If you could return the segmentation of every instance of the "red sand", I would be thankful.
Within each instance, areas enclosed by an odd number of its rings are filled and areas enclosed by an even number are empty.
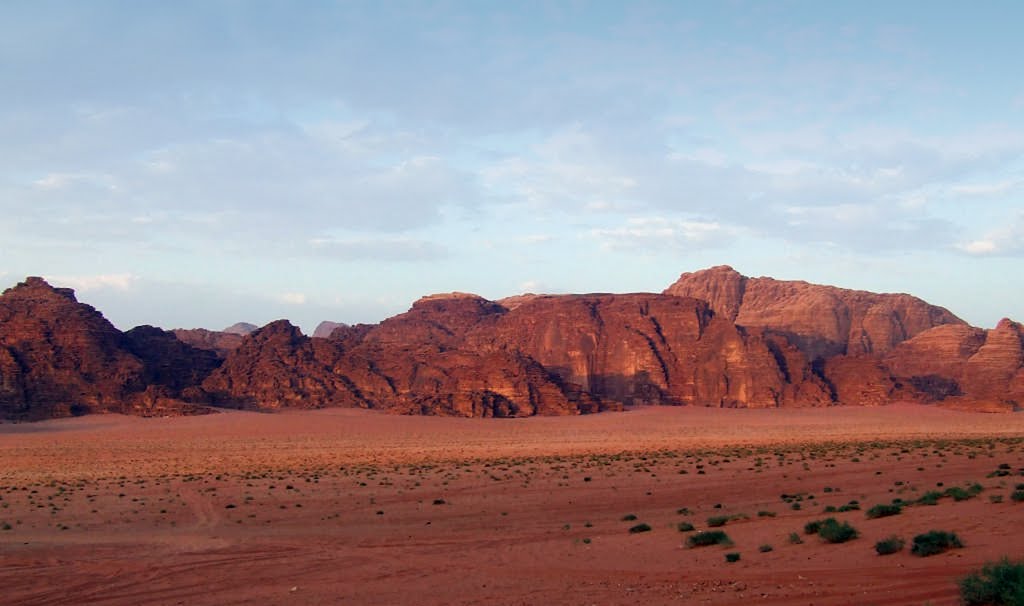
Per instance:
[[[0,528],[0,571],[5,603],[58,604],[790,604],[957,604],[956,578],[1000,556],[1024,557],[1024,504],[1009,499],[1024,467],[1024,414],[971,414],[917,406],[896,405],[877,409],[735,410],[666,407],[581,417],[498,420],[399,417],[364,411],[334,410],[277,414],[227,413],[205,417],[152,419],[99,416],[21,425],[0,425]],[[864,513],[871,505],[975,483],[985,488],[975,499],[904,508],[898,516],[869,520]],[[704,530],[715,515],[740,516],[723,527],[735,545],[687,549],[675,524],[685,520]],[[934,528],[957,532],[966,547],[924,559],[908,553],[911,537]],[[861,537],[836,546],[802,533],[805,522],[830,516],[851,522]],[[874,543],[893,533],[907,539],[908,549],[891,556],[876,556]],[[862,510],[824,514],[855,499]],[[628,528],[643,521],[652,531],[631,535]],[[800,494],[798,510],[780,497]],[[989,477],[1002,463],[1011,475]],[[740,553],[740,562],[725,563],[729,552]],[[804,543],[789,543],[793,531]]]

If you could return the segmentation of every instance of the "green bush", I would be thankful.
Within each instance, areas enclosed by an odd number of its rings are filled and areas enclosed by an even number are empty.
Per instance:
[[[963,546],[962,543],[955,533],[936,530],[932,530],[927,533],[921,534],[914,537],[911,553],[918,556],[925,557],[942,553],[952,548],[959,548]]]
[[[689,548],[714,545],[731,545],[732,541],[724,531],[714,530],[716,531],[705,531],[699,532],[687,538],[686,544]]]
[[[1010,497],[1013,502],[1024,502],[1024,490],[1016,490],[1011,493]]]
[[[723,526],[730,521],[730,516],[712,516],[707,519],[707,525],[712,528],[717,527]]]
[[[822,520],[815,520],[817,521],[812,521],[805,524],[804,529],[805,534],[817,534],[819,531],[822,524]]]
[[[1024,604],[1024,562],[1012,562],[1006,558],[996,563],[988,563],[978,572],[972,573],[960,581],[960,590],[963,603],[968,606],[983,605],[1008,606],[1018,606]]]
[[[902,510],[901,506],[894,504],[879,504],[870,508],[866,513],[866,517],[869,519],[873,519],[900,514]]]
[[[634,521],[638,519],[636,515],[634,514],[627,514],[621,518],[621,521]]]
[[[633,526],[629,529],[629,533],[634,534],[639,533],[648,532],[652,530],[651,526],[645,523],[641,523]]]
[[[896,553],[902,550],[905,544],[904,540],[895,536],[891,536],[878,542],[875,545],[875,549],[878,555],[888,555]]]
[[[686,532],[693,531],[695,528],[692,523],[684,521],[677,523],[677,527],[680,532]]]
[[[763,553],[767,553],[773,551],[773,546],[769,544],[764,544],[759,547],[759,552]]]
[[[791,544],[802,544],[803,540],[797,532],[791,532],[788,539]]]
[[[730,563],[738,562],[741,558],[740,553],[733,552],[725,554],[725,560]]]
[[[946,490],[944,494],[946,496],[952,497],[956,501],[961,501],[968,500],[977,496],[983,489],[980,485],[975,484],[967,489],[959,487],[952,487]]]
[[[944,494],[937,491],[929,491],[920,497],[916,502],[917,504],[922,505],[926,505],[933,506],[938,504],[939,498],[940,500]]]
[[[843,543],[856,538],[859,536],[859,532],[847,522],[839,522],[833,518],[828,518],[822,522],[817,534],[828,543]]]

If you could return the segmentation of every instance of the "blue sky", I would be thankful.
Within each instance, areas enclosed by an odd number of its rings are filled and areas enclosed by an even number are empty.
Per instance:
[[[1024,80],[1020,65],[1024,4],[1017,2],[274,2],[270,1],[60,2],[0,2],[0,283],[7,287],[32,274],[74,288],[123,330],[137,324],[219,328],[240,320],[260,324],[286,316],[310,332],[318,321],[374,322],[404,310],[422,294],[460,290],[497,298],[523,292],[659,292],[683,272],[727,262],[743,273],[918,295],[986,328],[1005,316],[1024,319]]]

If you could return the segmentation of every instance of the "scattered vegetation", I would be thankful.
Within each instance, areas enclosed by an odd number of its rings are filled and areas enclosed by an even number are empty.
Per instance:
[[[998,562],[986,564],[980,571],[972,573],[960,581],[960,590],[963,603],[967,606],[991,605],[996,606],[1018,606],[1024,603],[1024,562],[1011,562],[1008,558],[1004,558]]]
[[[629,533],[634,534],[652,531],[652,528],[649,524],[645,523],[640,523],[629,528]]]
[[[902,550],[905,545],[905,540],[894,535],[877,542],[875,545],[875,549],[878,555],[888,555],[896,553]]]
[[[738,562],[741,558],[741,554],[737,552],[731,552],[725,554],[725,558],[726,562],[731,563]]]
[[[869,519],[873,519],[892,516],[900,514],[902,511],[902,507],[897,504],[879,504],[870,508],[866,513],[866,517]]]
[[[677,529],[681,532],[686,532],[693,531],[695,528],[692,523],[684,521],[677,524]]]
[[[687,538],[686,544],[689,548],[715,545],[723,545],[725,546],[732,545],[732,541],[724,531],[716,530],[711,531],[704,531],[696,533]]]
[[[918,556],[925,557],[940,554],[952,548],[960,548],[964,546],[958,536],[954,533],[938,530],[931,530],[929,532],[915,536],[913,542],[911,553]]]

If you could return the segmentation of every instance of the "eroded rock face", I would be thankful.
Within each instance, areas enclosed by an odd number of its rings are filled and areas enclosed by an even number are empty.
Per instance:
[[[79,303],[70,289],[53,288],[41,278],[31,277],[4,292],[0,300],[0,415],[10,418],[38,419],[67,416],[95,411],[123,410],[130,394],[145,387],[143,362],[122,348],[122,334],[91,306]]]
[[[650,294],[537,296],[520,302],[490,325],[476,329],[468,339],[476,347],[511,348],[531,356],[566,382],[574,384],[601,398],[631,404],[683,404],[716,406],[772,407],[791,403],[799,390],[805,395],[804,402],[813,405],[828,399],[825,389],[811,377],[798,390],[790,380],[770,342],[759,334],[749,334],[712,312],[706,302],[685,298]],[[799,380],[804,383],[806,361],[792,360]]]
[[[347,405],[377,407],[405,413],[474,416],[522,416],[536,414],[577,414],[628,405],[655,404],[760,407],[788,405],[826,405],[832,402],[827,386],[811,370],[803,353],[781,338],[743,331],[727,320],[715,315],[704,301],[655,294],[538,296],[518,300],[512,309],[473,295],[455,294],[422,298],[407,312],[370,327],[353,327],[335,332],[330,340],[311,342],[292,327],[266,327],[250,336],[203,385],[218,401],[269,407]],[[272,328],[282,334],[272,341],[263,332]]]
[[[884,362],[894,377],[912,388],[922,400],[947,403],[958,408],[986,410],[1018,408],[1024,406],[1024,331],[1019,323],[1004,318],[992,331],[964,326],[940,326],[924,332],[901,344],[884,357]]]
[[[334,331],[339,328],[343,328],[347,326],[346,324],[332,321],[321,321],[315,329],[312,335],[313,338],[329,338]]]
[[[838,355],[884,354],[903,341],[937,325],[965,323],[946,309],[931,305],[915,297],[904,294],[879,294],[794,281],[781,281],[770,278],[748,278],[725,265],[683,275],[664,292],[672,295],[693,297],[709,301],[712,309],[743,327],[765,329],[785,336],[812,360],[819,357],[825,359]]]
[[[199,385],[221,362],[215,352],[194,347],[178,339],[173,332],[151,326],[145,325],[131,329],[123,334],[123,342],[127,350],[143,362],[145,370],[143,378],[146,385],[166,387],[169,393],[176,397],[184,390]]]
[[[406,317],[397,316],[373,328],[336,332],[332,339],[310,339],[284,320],[273,323],[252,334],[203,385],[218,403],[259,408],[313,408],[331,406],[378,408],[406,414],[499,417],[596,412],[601,405],[591,397],[565,389],[546,370],[529,357],[506,351],[481,352],[456,349],[451,333],[475,321],[471,311],[475,303],[445,308],[453,314],[424,317],[423,308],[415,306]],[[407,329],[406,338],[397,338]]]
[[[466,293],[432,295],[416,301],[408,311],[374,325],[335,326],[327,338],[309,338],[284,319],[244,335],[200,330],[170,332],[144,325],[122,334],[91,307],[78,302],[71,290],[54,288],[34,277],[0,295],[0,417],[30,419],[114,411],[145,415],[199,413],[209,404],[260,409],[343,407],[376,408],[404,414],[506,417],[579,414],[653,404],[740,407],[879,405],[895,400],[913,400],[972,410],[1011,410],[1024,406],[1024,327],[1007,319],[990,331],[969,327],[945,311],[905,295],[880,295],[763,278],[751,279],[723,267],[682,276],[674,294],[523,295],[496,302]],[[709,302],[678,294],[684,291],[701,293]]]
[[[226,358],[229,353],[237,348],[242,342],[244,335],[198,328],[196,329],[174,329],[170,331],[181,341],[196,348],[211,351],[220,359]]]
[[[117,412],[141,415],[176,415],[208,412],[204,407],[181,401],[181,391],[197,384],[217,364],[212,355],[193,349],[178,341],[169,333],[150,327],[140,327],[124,335],[91,306],[79,303],[71,289],[54,288],[40,278],[29,278],[0,295],[0,417],[33,420],[101,412]]]

